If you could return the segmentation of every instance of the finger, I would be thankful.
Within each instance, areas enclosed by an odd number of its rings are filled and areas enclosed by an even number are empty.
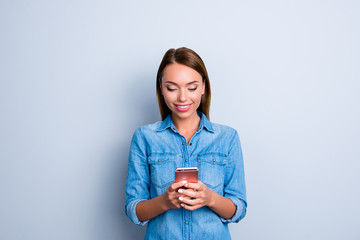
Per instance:
[[[177,208],[180,208],[182,203],[183,202],[179,200],[179,197],[175,198],[174,197],[171,201],[171,204]]]
[[[192,211],[202,207],[201,205],[190,206],[182,203],[181,206],[182,207],[187,210],[188,210]]]
[[[201,203],[202,201],[199,199],[191,199],[187,197],[183,196],[179,197],[179,200],[183,203],[190,205],[197,205]]]
[[[191,198],[197,198],[199,197],[199,193],[194,191],[195,190],[189,189],[190,190],[180,188],[179,190],[178,188],[178,193],[182,194],[183,195],[187,196]]]
[[[169,188],[170,192],[177,191],[177,189],[178,189],[188,183],[186,182],[188,181],[182,181],[178,182],[174,182],[171,184],[170,184]]]
[[[200,191],[204,188],[201,186],[205,185],[200,182],[197,183],[188,183],[184,185],[185,187],[197,190],[198,191]]]
[[[190,200],[188,197],[184,196],[180,196],[178,199],[180,205],[183,204],[187,204],[185,203],[189,201],[187,200]]]
[[[199,184],[203,184],[204,186],[204,183],[199,180],[198,181]]]

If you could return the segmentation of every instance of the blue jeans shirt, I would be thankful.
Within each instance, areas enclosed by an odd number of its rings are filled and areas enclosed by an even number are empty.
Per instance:
[[[204,239],[208,240],[215,239],[231,239],[228,227],[228,223],[240,221],[245,215],[247,206],[243,159],[239,137],[236,130],[227,126],[211,123],[203,112],[198,112],[201,121],[198,129],[188,144],[184,136],[179,133],[174,124],[170,115],[163,121],[143,126],[135,131],[131,144],[129,156],[126,190],[126,214],[135,224],[142,225],[148,224],[145,239],[172,239]],[[175,180],[175,167],[197,166],[199,170],[199,178],[207,187],[221,195],[232,200],[236,207],[236,211],[232,219],[223,219],[207,207],[203,207],[193,211],[182,209],[171,209],[150,220],[141,222],[136,215],[136,206],[140,201],[154,198],[164,193],[169,185]]]

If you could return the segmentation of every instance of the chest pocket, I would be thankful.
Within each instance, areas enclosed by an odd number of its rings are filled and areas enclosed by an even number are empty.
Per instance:
[[[227,156],[226,154],[218,153],[206,153],[202,154],[199,154],[197,158],[198,162],[199,170],[199,179],[204,183],[210,188],[220,194],[223,190],[224,181],[225,167],[227,163]]]
[[[175,180],[175,172],[177,155],[168,153],[159,153],[155,154],[151,154],[148,158],[148,163],[150,167],[150,174],[151,184],[156,187],[159,188],[163,188],[168,187],[169,184]]]

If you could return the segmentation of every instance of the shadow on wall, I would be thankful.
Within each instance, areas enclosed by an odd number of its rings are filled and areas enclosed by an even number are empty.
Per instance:
[[[152,123],[160,120],[160,115],[157,104],[155,86],[155,82],[149,73],[146,77],[137,77],[133,78],[132,83],[126,85],[127,89],[122,89],[123,93],[119,102],[119,110],[123,104],[128,105],[127,110],[132,109],[132,111],[127,111],[125,115],[120,111],[115,114],[120,120],[121,126],[119,134],[119,140],[110,152],[109,156],[105,159],[106,163],[102,173],[99,194],[102,194],[99,206],[103,212],[98,214],[100,216],[106,216],[106,219],[96,219],[96,240],[111,239],[144,239],[146,226],[138,226],[131,222],[125,213],[125,188],[126,180],[129,149],[132,136],[136,129],[142,125]]]

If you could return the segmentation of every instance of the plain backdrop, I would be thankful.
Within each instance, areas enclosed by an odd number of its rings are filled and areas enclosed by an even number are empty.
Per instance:
[[[0,2],[0,240],[93,240],[144,239],[145,228],[134,225],[126,216],[124,210],[128,151],[132,135],[139,126],[160,120],[155,91],[156,72],[163,55],[169,48],[186,46],[198,52],[207,66],[212,87],[211,120],[238,129],[243,150],[248,200],[247,216],[239,223],[229,225],[233,239],[303,240],[360,239],[359,148],[360,96],[360,2],[343,0],[247,1],[109,1],[75,0],[53,1],[38,0],[28,1],[13,1]]]

